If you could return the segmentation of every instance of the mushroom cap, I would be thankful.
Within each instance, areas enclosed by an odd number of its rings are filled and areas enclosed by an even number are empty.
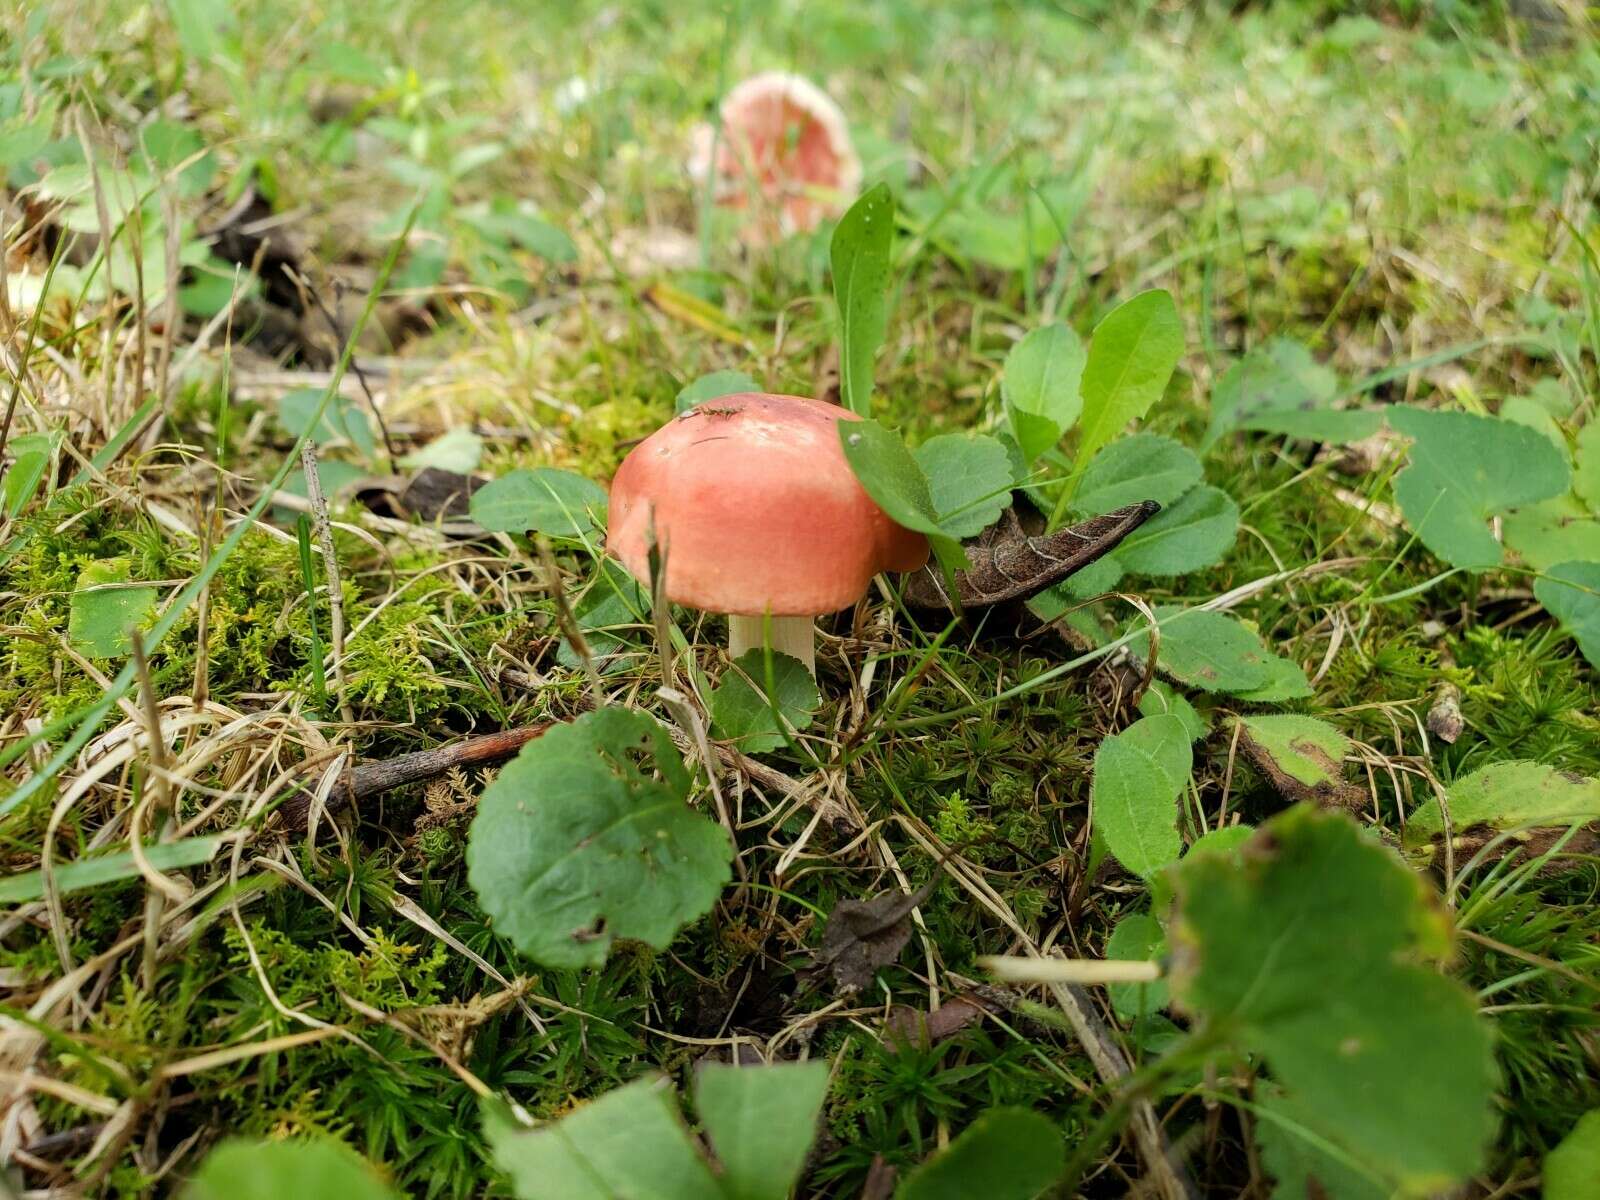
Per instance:
[[[743,81],[727,94],[720,109],[724,135],[717,142],[713,161],[713,131],[707,124],[696,127],[691,136],[690,173],[698,179],[716,175],[718,203],[731,208],[746,208],[755,192],[765,207],[761,222],[746,231],[751,239],[810,231],[825,217],[842,212],[860,188],[863,169],[852,143],[843,111],[822,91],[803,77],[780,72],[767,72]]]
[[[857,602],[879,571],[910,571],[921,567],[929,555],[926,537],[893,523],[862,488],[845,458],[837,430],[838,422],[860,419],[835,405],[796,396],[744,393],[719,398],[679,415],[634,448],[619,467],[611,485],[607,550],[640,580],[648,580],[651,528],[665,555],[665,593],[672,601],[711,612],[751,615],[815,615],[832,612]]]

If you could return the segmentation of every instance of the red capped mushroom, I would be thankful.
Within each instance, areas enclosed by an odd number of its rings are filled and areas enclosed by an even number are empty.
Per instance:
[[[800,659],[815,673],[814,618],[855,604],[878,572],[917,570],[928,558],[926,538],[893,522],[864,491],[843,455],[836,424],[860,418],[836,406],[795,396],[747,393],[722,397],[681,414],[635,447],[622,463],[611,485],[607,550],[638,578],[648,579],[651,531],[664,550],[664,593],[673,602],[729,616],[729,652],[733,657],[764,643],[769,617],[772,648]]]
[[[746,241],[759,244],[815,228],[824,217],[842,214],[860,187],[863,169],[850,139],[845,115],[825,93],[801,76],[769,71],[738,84],[721,103],[722,133],[717,139],[708,124],[695,129],[689,167],[692,176],[701,181],[712,175],[717,203],[738,210],[759,204],[758,219],[743,230]]]

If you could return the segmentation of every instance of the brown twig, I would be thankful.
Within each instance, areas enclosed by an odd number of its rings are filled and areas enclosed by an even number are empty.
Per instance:
[[[517,753],[522,746],[543,734],[557,722],[542,723],[473,737],[431,749],[404,754],[394,758],[361,763],[348,768],[329,797],[329,808],[354,806],[364,800],[405,785],[436,777],[452,770],[500,761]],[[308,825],[312,798],[309,792],[301,792],[288,799],[279,811],[284,826],[292,831],[303,831]]]

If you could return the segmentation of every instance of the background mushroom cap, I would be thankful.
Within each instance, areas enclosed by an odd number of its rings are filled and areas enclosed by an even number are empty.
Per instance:
[[[766,72],[744,81],[730,91],[720,107],[723,129],[713,159],[711,126],[698,126],[692,133],[690,173],[700,179],[713,170],[719,182],[716,199],[727,208],[744,208],[757,195],[768,210],[754,233],[785,235],[813,230],[824,217],[843,212],[861,186],[862,166],[852,143],[843,111],[822,91],[803,77],[780,72]]]
[[[818,615],[853,605],[878,571],[914,571],[927,560],[927,539],[894,523],[865,492],[846,462],[836,428],[839,421],[859,419],[837,406],[795,396],[747,393],[722,397],[680,415],[635,447],[612,480],[607,550],[641,580],[649,579],[648,548],[652,513],[657,541],[666,548],[666,595],[673,601],[708,611],[735,614]]]

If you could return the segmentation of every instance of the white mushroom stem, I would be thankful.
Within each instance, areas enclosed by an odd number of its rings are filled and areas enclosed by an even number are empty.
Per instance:
[[[768,644],[767,629],[770,621],[770,646],[773,651],[789,655],[801,661],[810,673],[815,677],[815,631],[814,618],[810,616],[783,616],[729,615],[729,655],[734,659],[751,649],[760,649]]]

